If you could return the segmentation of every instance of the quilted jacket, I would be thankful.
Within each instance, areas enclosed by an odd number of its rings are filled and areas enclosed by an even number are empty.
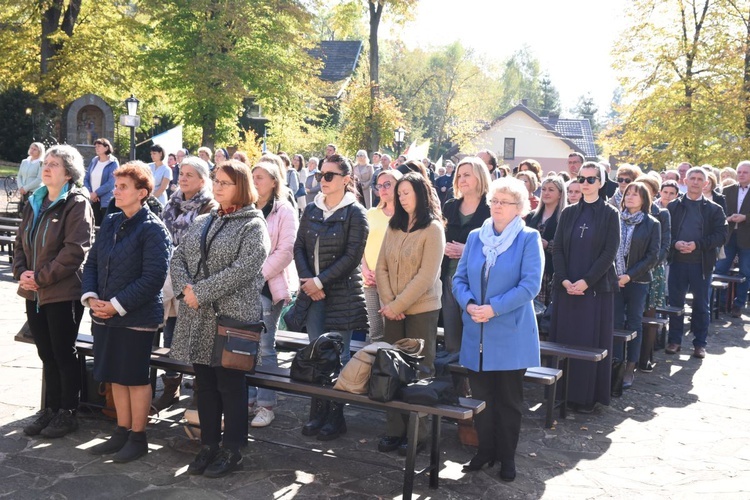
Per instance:
[[[218,218],[215,210],[209,215],[198,216],[183,236],[171,263],[170,273],[175,294],[180,298],[185,287],[191,283],[199,304],[197,311],[181,302],[172,347],[172,356],[187,362],[212,366],[220,366],[221,350],[222,346],[215,342],[217,321],[212,304],[216,305],[220,315],[244,322],[254,322],[262,320],[262,310],[260,294],[264,281],[261,270],[270,250],[270,241],[263,214],[253,206],[249,206]],[[207,239],[207,260],[209,275],[206,279],[200,266],[201,257],[200,242],[203,229],[208,220],[212,220]]]
[[[106,216],[84,266],[82,285],[82,294],[95,293],[101,301],[115,298],[126,312],[125,316],[117,315],[107,320],[92,317],[96,322],[115,327],[135,327],[156,328],[163,320],[162,287],[166,278],[171,249],[171,240],[164,223],[145,206],[129,219],[121,212]]]
[[[303,214],[294,248],[295,263],[300,278],[315,278],[315,249],[318,244],[318,260],[320,272],[316,275],[322,283],[325,294],[326,315],[325,326],[328,331],[339,331],[367,329],[368,325],[361,270],[361,262],[369,230],[365,209],[357,202],[338,209],[328,219],[324,219],[322,210],[314,203],[308,204]],[[302,302],[311,300],[301,291],[296,301]],[[294,309],[302,311],[304,307]]]

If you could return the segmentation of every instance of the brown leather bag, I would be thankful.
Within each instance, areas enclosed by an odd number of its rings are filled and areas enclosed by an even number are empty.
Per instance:
[[[99,394],[105,397],[105,405],[102,409],[102,413],[107,417],[113,419],[117,419],[117,414],[115,406],[111,383],[100,383],[99,388]]]
[[[250,373],[254,373],[259,357],[259,344],[261,336],[265,329],[264,322],[243,323],[222,316],[218,318],[217,340],[223,340],[223,347],[221,353],[221,367],[238,370]]]

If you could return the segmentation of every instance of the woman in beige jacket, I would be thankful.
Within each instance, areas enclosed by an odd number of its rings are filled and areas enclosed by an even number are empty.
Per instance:
[[[434,366],[438,316],[441,305],[441,282],[439,278],[445,241],[437,197],[426,179],[417,173],[409,173],[396,183],[395,209],[383,242],[376,269],[376,282],[381,301],[384,305],[380,311],[385,318],[384,341],[391,343],[406,337],[425,339],[423,364],[432,374]],[[407,450],[406,432],[408,423],[401,414],[388,412],[386,435],[379,443],[378,448],[382,453],[399,449],[399,453],[405,455]],[[426,437],[427,425],[426,420],[420,419],[420,436]],[[417,444],[419,451],[425,442],[421,442]]]

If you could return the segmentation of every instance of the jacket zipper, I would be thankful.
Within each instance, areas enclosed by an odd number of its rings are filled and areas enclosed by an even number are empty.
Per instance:
[[[46,217],[48,213],[58,202],[53,202],[49,207],[40,214],[40,219],[38,224],[33,224],[31,233],[28,236],[28,241],[32,249],[32,271],[35,271],[37,255],[37,241],[39,233],[39,228],[41,225],[42,218]],[[46,234],[49,224],[49,219],[47,216],[44,233],[42,239],[42,246],[45,246],[46,242]],[[34,292],[36,312],[39,313],[39,298],[38,291]]]

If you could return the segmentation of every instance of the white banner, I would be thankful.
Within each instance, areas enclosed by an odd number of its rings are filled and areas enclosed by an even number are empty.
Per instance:
[[[171,153],[175,153],[184,146],[182,145],[183,135],[183,126],[180,125],[155,136],[151,139],[153,143],[162,147],[165,152],[165,157]]]

